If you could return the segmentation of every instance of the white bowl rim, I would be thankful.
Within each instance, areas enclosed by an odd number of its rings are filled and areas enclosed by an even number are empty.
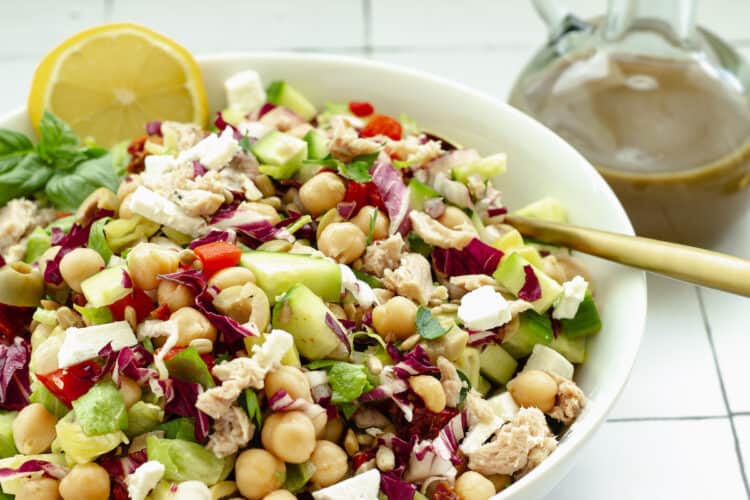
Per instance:
[[[419,70],[359,57],[321,52],[255,51],[228,51],[200,54],[194,56],[201,66],[205,63],[220,63],[238,59],[279,60],[291,63],[302,60],[314,60],[352,67],[366,67],[403,75],[410,78],[423,79],[484,101],[489,108],[502,108],[503,112],[515,115],[514,119],[525,121],[532,127],[539,129],[539,133],[571,150],[583,161],[600,183],[609,204],[613,205],[619,216],[619,223],[624,224],[624,234],[634,235],[632,224],[617,197],[595,168],[570,145],[544,125],[513,107],[483,92],[463,84]],[[508,498],[523,498],[534,489],[534,484],[545,475],[564,475],[575,460],[574,456],[601,425],[621,394],[631,373],[645,329],[647,302],[646,274],[642,271],[632,270],[639,274],[638,281],[640,293],[634,297],[631,306],[636,313],[631,322],[632,331],[628,350],[621,353],[621,365],[628,368],[618,373],[620,381],[607,404],[598,404],[576,428],[576,433],[562,440],[558,449],[527,475],[495,496],[498,500]],[[26,118],[26,106],[22,105],[8,112],[0,114],[0,125],[21,118]]]

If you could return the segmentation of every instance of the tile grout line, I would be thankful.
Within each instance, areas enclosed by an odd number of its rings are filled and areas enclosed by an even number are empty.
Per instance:
[[[702,292],[699,287],[695,287],[696,294],[699,304],[700,311],[711,352],[720,387],[720,389],[727,413],[729,418],[729,422],[741,476],[745,490],[747,498],[750,499],[750,489],[738,438],[733,416],[731,411],[724,380],[716,351],[712,332],[704,302]]]
[[[727,415],[700,415],[696,416],[654,417],[616,417],[607,419],[605,422],[612,423],[650,422],[691,421],[717,420],[726,419],[731,418]]]
[[[363,40],[364,54],[369,57],[373,52],[372,39],[372,9],[371,0],[362,0],[363,29]]]
[[[113,17],[114,9],[114,4],[115,0],[103,0],[103,12],[104,22],[111,22]]]

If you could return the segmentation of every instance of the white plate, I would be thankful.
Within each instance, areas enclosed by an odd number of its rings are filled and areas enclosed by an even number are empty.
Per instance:
[[[633,235],[632,226],[614,194],[590,164],[568,144],[542,125],[511,107],[477,91],[421,72],[360,59],[323,55],[260,53],[237,53],[199,57],[211,109],[218,110],[224,106],[223,81],[235,72],[250,68],[257,70],[266,82],[284,78],[320,107],[328,101],[369,100],[379,112],[397,115],[404,111],[430,130],[486,154],[508,152],[509,168],[500,183],[505,200],[512,209],[545,196],[555,196],[564,202],[575,224]],[[633,364],[644,328],[646,305],[645,273],[586,256],[585,260],[593,277],[604,328],[589,344],[588,361],[577,370],[576,380],[590,399],[585,410],[563,438],[557,450],[537,468],[498,496],[503,499],[536,499],[551,491],[571,468],[577,452],[602,422],[623,388]],[[0,127],[8,127],[29,133],[31,129],[24,108],[0,118]]]

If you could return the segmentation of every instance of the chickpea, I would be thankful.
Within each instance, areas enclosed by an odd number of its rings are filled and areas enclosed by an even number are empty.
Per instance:
[[[133,192],[130,192],[123,197],[120,203],[118,214],[119,218],[124,219],[130,219],[136,216],[136,213],[132,209],[129,202]]]
[[[265,448],[284,461],[290,463],[303,463],[309,459],[315,447],[315,429],[310,419],[303,413],[299,411],[291,411],[289,412],[271,414],[265,421],[261,435],[261,440]]]
[[[249,282],[251,283],[255,283],[255,276],[249,269],[242,267],[230,267],[221,270],[214,274],[208,281],[208,286],[215,286],[220,290],[231,287],[232,286],[243,285]]]
[[[465,500],[487,500],[496,493],[494,485],[491,481],[478,472],[472,471],[466,471],[456,481],[455,486],[455,490],[458,495]]]
[[[314,465],[315,469],[311,478],[311,482],[317,486],[324,487],[334,484],[343,478],[346,474],[348,470],[348,457],[345,451],[337,445],[329,441],[321,440],[316,443],[315,448],[310,458],[310,462]]]
[[[63,256],[60,262],[60,272],[63,278],[70,288],[77,292],[81,292],[81,282],[105,267],[105,262],[99,253],[92,249],[86,248],[77,248]]]
[[[339,417],[331,420],[327,419],[325,427],[320,438],[326,440],[334,442],[338,442],[340,439],[343,432],[344,428],[343,420]]]
[[[279,390],[284,390],[294,399],[300,398],[312,402],[311,390],[309,382],[307,378],[300,369],[295,367],[282,365],[268,373],[265,378],[264,384],[267,397],[270,398]]]
[[[118,196],[110,190],[104,187],[100,187],[91,193],[82,203],[76,212],[75,216],[76,222],[82,225],[87,225],[92,219],[97,210],[102,209],[116,211],[119,204]]]
[[[451,229],[457,230],[467,226],[473,230],[473,225],[469,216],[460,209],[453,206],[446,206],[445,212],[436,220],[442,224]]]
[[[489,476],[486,476],[493,484],[495,488],[496,492],[501,491],[506,488],[511,484],[512,480],[511,476],[503,474],[494,474]]]
[[[343,200],[346,190],[344,183],[340,177],[336,174],[331,172],[323,172],[316,175],[303,184],[299,190],[299,199],[309,213],[315,217],[334,207]]]
[[[58,490],[59,482],[55,479],[44,477],[33,479],[24,482],[16,494],[15,499],[18,500],[60,500],[60,495]]]
[[[201,312],[191,307],[184,307],[171,314],[169,320],[176,323],[178,331],[178,335],[177,346],[188,346],[194,339],[204,338],[214,342],[216,341],[217,333],[216,329]]]
[[[38,305],[44,291],[43,273],[33,268],[28,264],[19,261],[0,267],[0,303],[8,305],[24,307],[34,307]]]
[[[277,490],[270,493],[263,498],[263,500],[296,500],[297,498],[295,495],[286,490]]]
[[[284,481],[286,473],[286,464],[264,449],[249,449],[242,452],[238,457],[235,464],[235,473],[237,486],[241,494],[250,500],[259,500],[271,492],[280,488]]]
[[[552,410],[555,404],[558,387],[554,379],[548,374],[540,370],[529,370],[521,373],[508,383],[507,387],[515,402],[522,407],[535,407],[546,413]]]
[[[39,344],[36,348],[32,350],[31,361],[35,373],[40,373],[44,374],[49,373],[59,368],[58,361],[58,354],[64,340],[64,335],[54,335]]]
[[[43,405],[36,403],[32,403],[21,410],[12,423],[12,432],[14,441],[18,451],[26,455],[31,455],[40,454],[49,451],[52,442],[56,436],[56,427],[57,419]]]
[[[245,202],[242,206],[246,209],[255,213],[261,216],[267,220],[272,224],[276,224],[282,220],[275,208],[265,203],[253,202]]]
[[[316,439],[323,439],[323,436],[326,429],[326,425],[328,420],[326,411],[321,411],[310,419],[313,424],[315,431],[315,435]]]
[[[253,321],[260,331],[264,331],[269,323],[270,317],[270,304],[265,292],[253,283],[248,282],[243,285],[232,286],[224,289],[214,298],[213,303],[216,308],[221,312],[241,323],[245,323],[250,320]]]
[[[110,492],[110,478],[108,472],[102,467],[96,463],[76,464],[71,470],[61,481],[59,487],[59,492],[64,500],[108,500]]]
[[[158,274],[168,274],[176,271],[179,265],[179,253],[152,243],[140,243],[131,250],[127,257],[128,270],[133,282],[136,287],[146,290],[156,289],[159,283]]]
[[[342,263],[347,264],[352,262],[361,256],[364,252],[366,246],[367,238],[365,234],[354,224],[349,222],[343,222],[329,224],[322,232],[318,240],[318,246],[320,251],[326,255]]]
[[[186,286],[166,280],[160,280],[157,289],[157,302],[161,305],[166,305],[172,313],[181,308],[191,306],[195,304],[195,298],[190,289]]]
[[[383,211],[369,205],[362,207],[359,211],[350,221],[358,227],[364,234],[369,235],[370,233],[370,227],[373,215],[372,214],[377,210],[377,215],[374,222],[372,234],[372,240],[379,240],[387,238],[388,236],[390,222],[387,216]]]
[[[138,177],[135,177],[120,183],[117,193],[117,197],[120,203],[122,204],[127,196],[133,193],[142,183]],[[126,218],[121,215],[120,215],[121,218]],[[139,179],[137,181],[133,179]]]
[[[399,296],[395,296],[383,304],[375,307],[372,312],[372,317],[373,325],[378,334],[388,342],[405,339],[416,332],[416,322],[417,306],[410,300],[404,297]]]
[[[423,401],[427,409],[432,412],[438,413],[444,410],[446,405],[446,396],[443,388],[439,380],[434,377],[427,375],[412,376],[409,380],[409,384],[412,389]]]
[[[123,396],[126,408],[129,408],[141,399],[142,391],[139,385],[132,379],[126,376],[120,375],[119,381],[120,385],[119,389]]]

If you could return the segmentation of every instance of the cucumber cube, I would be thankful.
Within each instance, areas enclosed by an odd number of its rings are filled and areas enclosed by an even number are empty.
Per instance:
[[[553,339],[553,332],[550,319],[531,310],[520,313],[518,329],[513,332],[511,332],[503,339],[502,346],[510,355],[517,359],[523,358],[529,355],[536,344],[550,345]]]
[[[276,179],[288,179],[297,171],[303,161],[308,157],[308,143],[293,136],[276,131],[272,131],[264,136],[251,146],[251,150],[261,163],[260,171]]]
[[[286,82],[282,81],[273,81],[267,89],[267,99],[270,103],[288,108],[307,121],[310,121],[317,113],[315,106],[296,89]]]
[[[539,282],[541,290],[541,297],[532,303],[535,311],[541,314],[546,311],[563,291],[562,286],[538,268],[534,266],[526,259],[517,252],[513,252],[503,257],[498,268],[494,274],[496,281],[505,287],[512,293],[517,296],[519,291],[523,288],[526,278],[524,269],[526,265],[531,266]]]
[[[506,384],[514,375],[518,366],[517,361],[506,351],[500,345],[494,344],[489,344],[482,349],[480,356],[480,370],[481,374],[495,384],[500,385]]]
[[[107,306],[127,296],[131,291],[133,287],[126,287],[124,278],[125,270],[124,266],[116,266],[114,267],[105,269],[84,280],[81,284],[81,289],[90,306],[95,308]]]
[[[563,334],[561,334],[551,342],[550,347],[561,354],[572,363],[579,364],[584,363],[586,356],[586,337],[581,337],[571,338]]]
[[[601,329],[602,325],[597,307],[590,292],[587,291],[583,301],[582,301],[574,318],[561,320],[563,334],[570,338],[584,337],[598,333]]]

